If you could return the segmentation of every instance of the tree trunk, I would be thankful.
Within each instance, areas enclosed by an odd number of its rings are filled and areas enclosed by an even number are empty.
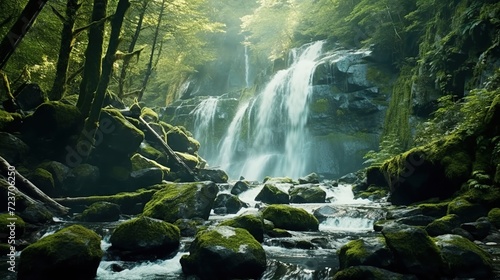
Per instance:
[[[151,52],[145,75],[140,92],[139,91],[138,101],[141,101],[142,98],[147,86],[148,82],[153,70],[153,60],[158,38],[161,25],[162,18],[164,13],[165,5],[165,0],[162,0],[162,4],[159,15],[158,21],[155,32],[151,49]]]
[[[119,37],[125,14],[130,4],[128,0],[119,0],[115,14],[111,22],[111,31],[108,48],[103,63],[102,70],[102,74],[97,87],[89,116],[85,124],[85,131],[97,131],[98,126],[98,122],[100,115],[102,106],[111,76],[113,65],[120,40]]]
[[[80,91],[77,106],[80,110],[83,116],[87,117],[89,113],[95,91],[99,82],[101,74],[101,63],[103,50],[104,32],[104,21],[103,24],[92,25],[89,31],[89,40],[85,55],[85,61],[83,77],[80,86]],[[108,0],[94,0],[94,3],[91,22],[96,22],[106,18],[106,12]]]
[[[8,60],[32,25],[34,21],[48,0],[30,0],[27,4],[19,17],[10,30],[0,43],[0,71],[4,67]]]
[[[146,10],[150,0],[143,0],[141,10],[139,16],[138,22],[133,36],[128,49],[128,53],[132,53],[133,52],[141,31],[142,29],[143,20],[146,12]],[[118,95],[121,99],[124,95],[124,86],[128,67],[130,63],[130,61],[132,57],[128,57],[124,58],[122,67],[118,83]]]
[[[12,170],[11,166],[4,158],[0,156],[0,169],[3,174],[9,174],[10,177],[10,172],[14,172],[15,180],[16,183],[15,186],[18,190],[32,199],[40,201],[42,203],[51,210],[54,214],[58,215],[62,215],[67,214],[69,209],[61,205],[48,196],[39,189],[32,183],[24,177],[18,172],[14,170]]]
[[[64,20],[61,36],[61,41],[56,69],[56,74],[53,86],[49,94],[49,98],[52,100],[59,100],[64,96],[66,91],[67,75],[71,51],[72,51],[74,38],[73,35],[73,30],[76,19],[77,12],[80,7],[77,0],[67,0],[66,12],[66,16]]]

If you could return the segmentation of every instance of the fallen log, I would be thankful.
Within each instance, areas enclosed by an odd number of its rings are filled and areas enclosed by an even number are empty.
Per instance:
[[[52,199],[39,189],[31,182],[23,176],[11,165],[4,158],[0,156],[0,170],[4,176],[8,175],[8,177],[14,179],[9,181],[15,182],[15,186],[19,193],[15,193],[24,197],[26,196],[30,198],[32,202],[37,201],[41,202],[44,206],[56,216],[60,215],[64,215],[69,212],[69,208],[63,206]]]

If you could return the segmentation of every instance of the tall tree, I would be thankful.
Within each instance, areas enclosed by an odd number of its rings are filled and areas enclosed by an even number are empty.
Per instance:
[[[95,91],[99,82],[101,71],[101,59],[103,51],[104,31],[104,24],[103,20],[106,16],[106,12],[108,0],[94,0],[93,10],[91,20],[93,22],[102,22],[102,24],[96,24],[90,27],[88,38],[89,36],[88,45],[85,54],[85,62],[83,76],[80,86],[80,91],[77,105],[83,115],[84,116],[88,116]]]
[[[139,102],[141,100],[145,91],[151,75],[153,71],[153,63],[155,51],[156,51],[157,43],[159,37],[161,24],[165,8],[165,4],[166,0],[162,0],[162,2],[159,14],[157,25],[155,31],[151,48],[151,51],[149,59],[143,81],[138,98]]]
[[[61,35],[61,40],[58,59],[56,69],[56,74],[52,88],[49,94],[49,98],[52,100],[58,100],[62,98],[66,92],[67,76],[71,52],[73,48],[74,40],[73,31],[76,19],[77,12],[81,5],[78,2],[78,0],[67,0],[65,16],[60,15],[54,8],[54,11],[58,17],[62,20],[63,24]]]
[[[143,23],[144,19],[147,9],[148,5],[151,0],[143,0],[135,30],[128,48],[128,53],[132,53],[134,50],[136,45],[139,38],[140,33],[143,27]],[[133,56],[128,55],[124,57],[120,75],[118,82],[118,96],[123,98],[124,93],[125,79],[126,79],[128,67]]]
[[[8,33],[3,39],[0,43],[0,69],[4,69],[3,68],[14,51],[30,28],[38,15],[48,0],[30,0],[25,7],[23,11]]]

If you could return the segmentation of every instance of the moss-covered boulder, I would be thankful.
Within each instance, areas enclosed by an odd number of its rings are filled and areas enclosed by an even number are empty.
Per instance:
[[[205,222],[206,221],[200,218],[194,218],[192,219],[179,219],[173,224],[176,225],[180,230],[181,236],[186,237],[194,237],[199,231],[201,229],[207,226],[204,226]]]
[[[353,266],[338,272],[334,275],[333,280],[357,280],[361,279],[378,280],[417,280],[418,278],[413,275],[406,275],[397,273],[384,269],[372,266]]]
[[[291,206],[285,205],[270,205],[263,210],[262,214],[264,219],[269,220],[274,223],[275,227],[283,229],[298,231],[314,231],[318,230],[319,224],[318,220],[314,216],[303,209],[299,208],[295,208]]]
[[[170,172],[170,168],[163,165],[159,163],[140,154],[136,153],[131,157],[132,169],[133,172],[152,168],[157,168],[161,170],[163,174],[164,178],[168,176]]]
[[[500,229],[500,208],[494,208],[489,211],[487,216],[490,223],[498,229]]]
[[[47,161],[42,163],[37,167],[49,171],[52,176],[56,188],[56,192],[58,193],[62,193],[65,191],[63,191],[65,187],[65,182],[70,172],[70,168],[64,164],[60,162],[56,161]]]
[[[481,204],[472,203],[467,200],[463,198],[459,197],[459,198],[455,199],[449,203],[448,207],[447,214],[454,214],[460,217],[463,222],[474,221],[481,217],[486,216],[487,212],[485,208]]]
[[[152,109],[147,107],[143,107],[141,110],[141,114],[140,116],[147,122],[158,122],[159,118],[158,114]]]
[[[441,252],[444,263],[445,274],[450,277],[464,279],[489,279],[493,276],[492,263],[492,258],[475,244],[462,236],[449,234],[447,235],[442,235],[435,238],[435,241]]]
[[[3,110],[0,110],[0,131],[11,132],[19,131],[20,125],[22,120],[22,116],[18,113],[10,113]]]
[[[202,279],[218,279],[222,280],[237,279],[258,279],[266,268],[266,255],[264,250],[260,243],[245,229],[223,226],[219,226],[202,231],[198,233],[189,250],[190,254],[182,257],[181,262],[183,272],[188,275],[195,275]]]
[[[210,169],[205,168],[198,170],[198,176],[200,180],[211,181],[215,182],[216,183],[227,183],[227,182],[229,178],[227,174],[224,170],[220,169]]]
[[[269,237],[280,238],[285,238],[292,237],[292,234],[286,230],[277,228],[273,228],[273,229],[266,230],[267,235],[271,236]]]
[[[237,196],[231,194],[225,193],[221,193],[216,197],[213,208],[215,213],[218,214],[234,214],[238,212],[241,208],[246,207],[246,204],[240,200]]]
[[[290,199],[290,203],[324,203],[326,198],[326,192],[317,185],[307,184],[303,185],[293,186],[289,191]]]
[[[30,181],[42,191],[46,194],[50,196],[56,195],[56,191],[54,179],[51,173],[48,171],[42,168],[36,168],[34,171],[27,176]]]
[[[246,181],[238,180],[231,189],[231,194],[236,195],[238,195],[250,189],[250,183]]]
[[[200,161],[197,156],[186,153],[176,152],[175,153],[179,159],[183,161],[190,169],[194,169],[199,166],[200,162]],[[169,163],[168,165],[173,169],[171,170],[177,172],[180,171],[184,171],[184,168],[178,166],[178,163],[172,158],[169,159]]]
[[[446,234],[448,234],[452,232],[452,230],[460,226],[461,221],[459,217],[460,216],[458,216],[454,214],[449,214],[451,215],[447,215],[435,220],[426,226],[425,229],[430,236],[436,236]]]
[[[245,214],[225,221],[220,224],[221,225],[229,226],[237,228],[241,228],[246,229],[258,242],[263,242],[264,238],[264,225],[262,217],[258,215],[250,214]]]
[[[286,204],[290,203],[289,196],[287,193],[280,189],[275,185],[266,183],[263,187],[261,191],[259,192],[255,198],[256,201],[261,201],[268,204]]]
[[[84,163],[76,166],[70,170],[66,179],[64,182],[64,190],[63,194],[69,196],[81,196],[90,195],[95,193],[96,185],[98,184],[101,177],[100,174],[100,169],[96,166]]]
[[[164,153],[160,152],[157,148],[153,147],[152,145],[145,141],[143,141],[140,146],[137,152],[141,155],[158,163],[164,166],[168,165],[168,156]]]
[[[300,177],[298,180],[299,184],[315,184],[319,183],[319,179],[320,179],[318,174],[313,172],[303,177]]]
[[[395,264],[396,270],[405,273],[414,274],[423,279],[434,279],[439,276],[442,265],[441,256],[439,250],[433,241],[429,236],[425,230],[415,227],[400,228],[396,227],[384,227],[382,233],[388,246],[397,258]]]
[[[100,247],[101,237],[94,232],[79,225],[72,225],[53,234],[45,237],[30,245],[23,250],[19,262],[18,275],[18,279],[93,279],[96,275],[97,269],[101,260],[103,253]]]
[[[11,164],[15,164],[21,162],[26,155],[29,151],[29,146],[17,137],[9,133],[4,132],[0,132],[0,155]]]
[[[144,133],[129,122],[125,118],[117,109],[103,109],[100,118],[99,122],[103,128],[101,141],[96,141],[97,146],[100,151],[107,150],[117,151],[119,154],[128,155],[136,151],[144,139]]]
[[[162,189],[156,193],[149,202],[145,205],[143,214],[147,216],[163,220],[172,223],[179,219],[186,219],[198,217],[204,219],[208,219],[211,210],[218,191],[216,184],[207,180],[202,182],[186,183],[168,183],[160,185]]]
[[[81,214],[78,218],[79,220],[89,222],[104,222],[115,221],[119,220],[121,212],[120,207],[118,204],[107,202],[101,201],[103,202],[97,202],[92,204],[85,210]]]
[[[119,225],[113,232],[110,239],[113,251],[117,250],[121,259],[133,259],[154,258],[168,255],[173,252],[179,247],[180,235],[180,231],[178,227],[172,224],[163,221],[142,216],[125,222]]]
[[[441,202],[437,203],[424,203],[417,205],[418,209],[420,209],[422,214],[428,216],[430,216],[438,218],[446,215],[448,207],[449,202]]]
[[[376,266],[374,267],[386,268],[390,267],[394,262],[394,256],[391,250],[387,246],[384,237],[374,237],[372,238],[366,238],[354,240],[341,247],[338,252],[340,268],[341,270],[349,267],[361,265]]]
[[[7,213],[3,214],[0,214],[0,242],[7,243],[10,237],[17,239],[21,238],[25,231],[26,227],[24,220],[20,217],[16,215],[10,215]]]
[[[167,144],[175,151],[184,153],[188,153],[192,154],[198,151],[200,144],[199,142],[190,136],[189,137],[182,128],[178,127],[172,127],[167,133]]]

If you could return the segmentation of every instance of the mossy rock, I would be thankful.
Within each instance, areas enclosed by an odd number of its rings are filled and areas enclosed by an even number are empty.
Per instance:
[[[423,215],[425,215],[435,217],[441,217],[445,215],[446,215],[448,207],[449,202],[441,202],[439,203],[427,203],[419,204],[417,207],[421,210]]]
[[[295,208],[291,206],[285,205],[270,205],[263,210],[262,214],[264,219],[269,220],[274,223],[275,227],[283,229],[298,231],[314,231],[318,230],[319,224],[318,220],[314,216],[303,209],[299,208]]]
[[[266,176],[263,181],[263,183],[274,184],[293,184],[297,183],[292,178],[286,177],[272,177]]]
[[[354,240],[341,247],[338,252],[339,258],[340,270],[354,266],[363,265],[374,266],[382,268],[390,267],[394,261],[394,256],[390,249],[387,246],[383,237],[375,237],[373,238],[366,238]]]
[[[18,130],[20,126],[22,120],[22,116],[20,114],[16,113],[10,113],[0,109],[0,131],[13,132]]]
[[[130,154],[136,151],[145,137],[144,133],[129,122],[125,118],[118,109],[103,109],[100,118],[99,123],[103,126],[102,139],[98,144],[96,139],[97,150],[100,151],[112,150],[124,155]],[[128,141],[124,141],[125,138]]]
[[[198,151],[200,144],[199,142],[190,136],[185,133],[182,128],[178,127],[172,127],[167,133],[167,144],[175,151],[183,153],[188,153],[192,154]]]
[[[183,272],[188,275],[194,274],[203,279],[258,279],[266,269],[266,255],[264,250],[260,243],[245,229],[223,226],[219,226],[202,231],[198,233],[189,250],[190,254],[183,256],[180,260]]]
[[[143,216],[122,223],[114,230],[110,238],[111,245],[111,249],[120,251],[120,256],[126,260],[133,256],[136,257],[140,255],[146,258],[166,256],[173,252],[178,248],[180,243],[180,231],[178,227],[172,224],[163,221]]]
[[[447,214],[455,214],[460,217],[460,219],[464,222],[474,221],[481,217],[486,216],[487,212],[485,208],[481,204],[472,203],[467,200],[463,198],[459,197],[460,198],[455,199],[449,203],[448,207]]]
[[[149,202],[145,205],[143,215],[164,220],[172,223],[179,219],[186,219],[198,217],[204,219],[208,219],[211,210],[218,191],[217,187],[213,182],[205,181],[204,182],[184,183],[168,183],[160,185],[162,189],[156,193]]]
[[[42,168],[36,168],[28,177],[29,180],[42,191],[46,194],[50,196],[53,196],[56,192],[54,179],[51,173],[48,171]]]
[[[361,279],[378,280],[417,280],[418,278],[412,275],[405,275],[394,272],[384,269],[372,266],[353,266],[338,272],[333,276],[332,280],[357,280]]]
[[[479,204],[487,209],[491,209],[496,207],[500,207],[500,188],[491,186],[484,188],[471,188],[466,191],[459,196],[474,204]]]
[[[145,141],[140,145],[138,152],[138,153],[146,158],[153,160],[158,163],[165,166],[168,165],[168,156],[157,149]]]
[[[440,249],[444,262],[445,274],[450,277],[462,279],[489,279],[493,276],[492,259],[489,255],[475,244],[462,236],[449,234],[447,235],[442,235],[435,238],[436,244]]]
[[[449,214],[451,215],[447,215],[435,220],[426,226],[425,229],[431,237],[432,236],[436,236],[451,233],[453,229],[459,227],[461,222],[459,216],[458,216],[454,214]]]
[[[213,209],[216,214],[235,214],[242,208],[247,206],[246,203],[242,202],[238,197],[238,196],[226,193],[220,193],[216,198],[214,204]]]
[[[96,166],[84,163],[77,166],[70,170],[68,176],[64,182],[64,195],[71,196],[82,196],[94,194],[96,189],[96,185],[98,185],[101,177],[101,173],[100,169]]]
[[[140,116],[147,122],[152,122],[157,123],[159,119],[159,117],[157,113],[150,108],[146,107],[143,107],[141,110],[141,114]]]
[[[235,183],[231,190],[231,194],[235,195],[239,195],[244,192],[250,189],[250,184],[249,182],[240,180]]]
[[[21,238],[24,233],[26,228],[26,224],[22,218],[16,215],[10,215],[7,213],[3,214],[0,214],[0,241],[6,243],[11,235],[17,239]],[[14,228],[14,232],[10,231]],[[14,224],[16,226],[11,226]]]
[[[200,219],[195,218],[193,219],[179,219],[173,224],[176,225],[180,230],[181,236],[186,237],[193,237],[199,232],[200,228],[204,225],[205,221],[206,220]]]
[[[79,220],[89,222],[104,222],[115,221],[119,220],[121,212],[118,204],[102,201],[104,202],[97,202],[92,204],[84,211],[81,214],[78,218]]]
[[[18,279],[93,279],[96,275],[97,269],[101,260],[103,253],[100,247],[101,237],[94,232],[79,225],[72,225],[43,238],[25,248],[22,252],[19,260]]]
[[[494,208],[489,211],[487,216],[490,223],[498,229],[500,228],[500,208]]]
[[[194,169],[199,166],[200,162],[197,156],[192,155],[187,153],[175,152],[175,153],[189,168]],[[175,163],[171,160],[169,163],[169,165],[174,165]]]
[[[325,203],[326,196],[326,192],[317,185],[309,184],[305,185],[301,185],[295,186],[289,190],[290,199],[290,203]]]
[[[17,137],[9,133],[0,131],[0,155],[11,164],[15,164],[21,162],[27,155],[30,149],[27,144]]]
[[[438,248],[431,238],[430,238],[425,230],[415,227],[400,228],[396,227],[384,227],[382,233],[388,246],[397,258],[396,259],[395,267],[400,272],[414,274],[423,279],[433,279],[439,276],[442,265],[441,255]]]
[[[136,171],[149,168],[158,168],[160,169],[166,174],[170,173],[170,168],[167,167],[157,162],[156,161],[143,156],[141,154],[135,153],[131,158],[132,167],[132,171]]]
[[[251,214],[247,214],[245,215],[239,216],[222,222],[220,225],[225,226],[229,226],[237,228],[241,228],[246,229],[258,242],[263,242],[264,226],[262,217],[257,215]]]
[[[64,164],[60,162],[56,161],[47,161],[42,163],[36,168],[41,168],[48,171],[52,176],[56,189],[57,192],[59,193],[63,190],[65,186],[65,182],[69,174],[70,170],[70,168]]]
[[[268,230],[266,232],[268,236],[275,238],[285,238],[292,237],[292,234],[286,230],[277,228],[272,228],[274,229]]]
[[[266,183],[262,189],[257,195],[255,198],[256,201],[261,201],[268,204],[289,204],[290,200],[288,194],[281,190],[276,186],[275,185],[270,183]]]

